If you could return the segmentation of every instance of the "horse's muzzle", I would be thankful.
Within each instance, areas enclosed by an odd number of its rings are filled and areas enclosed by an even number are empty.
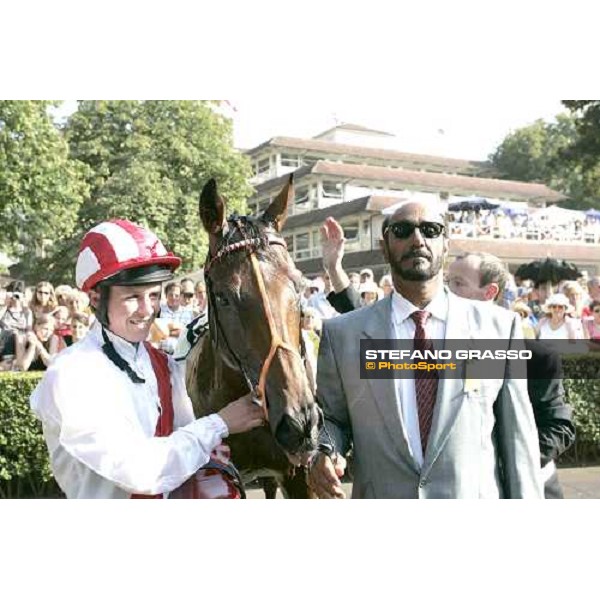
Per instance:
[[[319,406],[313,403],[312,405],[303,407],[292,414],[284,413],[276,427],[275,434],[275,439],[285,452],[289,455],[305,455],[310,454],[316,450],[318,443],[319,432],[323,422],[322,412]]]

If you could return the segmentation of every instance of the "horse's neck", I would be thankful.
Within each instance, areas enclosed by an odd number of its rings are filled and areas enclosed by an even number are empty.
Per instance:
[[[215,350],[208,332],[201,342],[198,351],[188,366],[187,386],[194,405],[194,411],[199,417],[216,412],[231,402],[248,393],[247,386],[243,377],[240,372],[229,367],[222,358],[219,352]]]

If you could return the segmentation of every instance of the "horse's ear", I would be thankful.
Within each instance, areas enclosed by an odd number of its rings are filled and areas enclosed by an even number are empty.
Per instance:
[[[288,206],[294,199],[294,195],[293,172],[290,176],[288,181],[277,197],[273,201],[263,214],[263,219],[272,222],[278,232],[282,230],[288,215]]]
[[[224,228],[226,223],[225,216],[225,202],[219,195],[217,191],[217,185],[215,179],[211,178],[204,186],[200,196],[199,207],[200,218],[205,229],[210,234],[219,234]]]

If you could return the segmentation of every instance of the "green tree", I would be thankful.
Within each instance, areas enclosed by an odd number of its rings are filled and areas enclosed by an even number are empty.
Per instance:
[[[145,225],[155,231],[168,248],[183,258],[183,271],[201,267],[206,249],[206,238],[199,224],[198,199],[203,184],[211,177],[215,177],[228,203],[229,210],[245,211],[245,199],[252,190],[246,182],[250,174],[250,165],[246,158],[234,149],[231,122],[213,111],[214,103],[205,101],[83,101],[65,125],[65,133],[70,146],[71,157],[89,166],[87,182],[91,191],[89,198],[80,206],[77,231],[73,237],[80,239],[84,232],[96,223],[108,218],[126,218]],[[72,270],[76,252],[76,239],[66,239],[57,248],[55,268],[59,263]],[[70,253],[72,257],[69,265],[64,261]]]
[[[577,133],[577,137],[564,153],[565,158],[574,161],[581,162],[585,167],[590,168],[596,167],[600,161],[600,100],[573,100],[562,102],[572,113]]]
[[[504,178],[522,181],[543,183],[565,195],[568,199],[561,206],[582,209],[597,205],[597,200],[600,196],[598,183],[597,170],[585,165],[580,161],[567,159],[567,151],[577,142],[579,135],[576,120],[573,116],[566,114],[559,114],[554,122],[548,123],[541,119],[528,126],[510,133],[489,158]]]
[[[41,274],[40,264],[48,247],[56,240],[64,236],[69,236],[75,227],[79,208],[89,191],[84,179],[86,166],[69,158],[68,146],[63,136],[54,124],[48,111],[55,103],[44,101],[0,101],[0,211],[2,226],[0,230],[0,248],[20,261],[20,272],[31,279]]]

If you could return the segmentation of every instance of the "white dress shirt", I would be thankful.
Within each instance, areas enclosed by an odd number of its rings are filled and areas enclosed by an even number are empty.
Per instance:
[[[425,308],[420,309],[395,291],[392,295],[392,311],[393,331],[397,339],[414,339],[416,326],[410,315],[414,312],[420,310],[428,311],[431,315],[425,326],[426,335],[433,340],[435,349],[441,349],[441,343],[445,338],[445,333],[448,310],[448,299],[446,291],[442,288]],[[395,379],[396,398],[401,419],[405,426],[412,455],[419,466],[423,465],[423,455],[421,443],[414,377]]]
[[[210,452],[229,434],[225,422],[217,414],[195,420],[182,377],[169,356],[174,414],[174,433],[167,437],[154,437],[160,406],[157,382],[147,351],[143,344],[132,344],[107,331],[116,350],[146,382],[136,384],[109,360],[102,350],[103,343],[101,326],[96,322],[86,337],[58,354],[30,399],[31,408],[41,420],[55,478],[68,498],[127,498],[134,493],[155,495],[167,493],[179,486],[209,460]]]

